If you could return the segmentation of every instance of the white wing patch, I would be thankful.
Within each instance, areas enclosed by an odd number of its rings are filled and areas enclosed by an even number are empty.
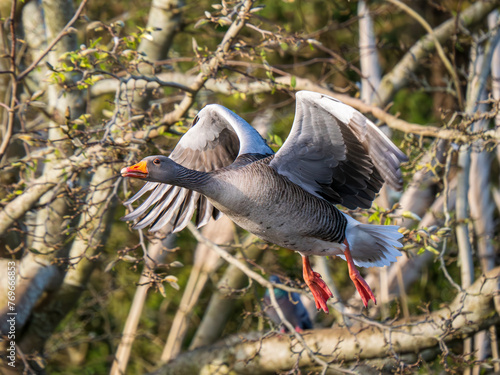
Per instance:
[[[267,144],[256,130],[243,119],[232,111],[218,104],[210,104],[205,107],[198,113],[199,121],[192,128],[188,130],[179,143],[184,147],[200,150],[206,147],[207,142],[215,140],[218,136],[223,128],[227,128],[228,124],[237,135],[240,142],[240,146],[239,155],[255,153],[256,154],[270,155],[274,152]],[[210,121],[210,124],[205,124],[201,130],[198,123],[203,122]],[[227,125],[216,120],[219,116],[227,122]]]

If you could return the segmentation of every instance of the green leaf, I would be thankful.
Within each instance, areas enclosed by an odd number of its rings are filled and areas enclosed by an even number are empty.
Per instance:
[[[274,135],[274,141],[277,145],[281,147],[283,145],[283,141],[279,135]]]
[[[102,39],[102,37],[98,37],[94,42],[91,38],[90,45],[91,48],[97,47],[96,46]]]
[[[429,251],[435,254],[435,255],[439,255],[441,253],[438,250],[433,247],[429,245],[428,244],[425,248],[425,250]]]
[[[369,222],[372,222],[379,221],[380,217],[380,213],[378,212],[379,211],[375,212],[371,215],[370,216],[368,219]]]
[[[419,221],[423,220],[416,214],[412,212],[408,211],[404,211],[402,214],[403,217],[406,218],[418,221]]]
[[[295,89],[296,85],[296,78],[297,77],[293,76],[292,75],[290,83],[291,87]]]

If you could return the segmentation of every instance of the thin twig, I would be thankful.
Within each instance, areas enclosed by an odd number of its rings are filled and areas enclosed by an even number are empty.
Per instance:
[[[214,76],[227,57],[229,50],[237,36],[247,23],[249,13],[255,0],[244,0],[237,11],[237,17],[233,22],[225,34],[223,39],[218,46],[211,59],[200,67],[201,72],[197,76],[194,82],[190,87],[191,91],[185,93],[186,94],[175,110],[165,115],[161,122],[162,126],[172,124],[174,120],[184,116],[194,102],[197,92],[202,88],[209,77]]]
[[[305,342],[301,334],[297,332],[293,326],[285,317],[277,302],[274,292],[275,287],[285,290],[288,288],[282,284],[275,284],[265,279],[264,277],[253,271],[246,266],[220,247],[202,235],[195,225],[189,222],[187,226],[197,241],[203,243],[215,251],[218,255],[229,263],[237,267],[250,278],[256,281],[260,284],[268,289],[273,306],[283,323],[294,335],[315,361],[325,369],[331,366],[330,365],[317,356]],[[354,372],[336,367],[334,368],[338,371],[350,374],[357,374]]]
[[[34,60],[32,64],[21,73],[17,77],[17,81],[20,81],[28,75],[31,71],[37,67],[40,62],[54,47],[64,36],[68,34],[70,28],[78,19],[86,4],[89,0],[82,0],[81,4],[76,11],[73,17],[66,25],[56,37],[43,52],[39,55],[37,59]]]
[[[460,85],[459,79],[457,73],[453,67],[453,66],[446,56],[442,47],[431,26],[427,22],[427,21],[411,8],[398,0],[386,0],[389,2],[397,6],[404,11],[422,25],[424,28],[433,39],[435,43],[437,52],[441,59],[445,67],[451,75],[453,79],[456,90],[457,97],[458,103],[460,108],[463,108],[463,102]]]
[[[10,108],[8,108],[8,112],[7,127],[0,146],[0,164],[10,143],[11,138],[13,133],[13,129],[15,120],[15,109],[17,98],[17,94],[16,65],[16,44],[17,42],[15,24],[15,13],[17,4],[17,0],[13,0],[11,5],[10,24],[10,29],[12,42],[10,54],[10,72],[13,77],[11,85],[10,98]]]

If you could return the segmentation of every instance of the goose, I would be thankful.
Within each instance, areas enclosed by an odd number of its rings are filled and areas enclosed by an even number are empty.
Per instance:
[[[239,116],[221,105],[211,104],[203,108],[194,119],[192,126],[181,138],[169,157],[159,155],[146,157],[136,164],[121,170],[121,176],[140,179],[148,182],[124,204],[131,204],[144,195],[150,193],[140,206],[121,219],[126,220],[137,220],[133,228],[140,229],[150,226],[150,232],[164,227],[167,232],[181,231],[193,217],[196,225],[200,227],[224,214],[241,227],[267,242],[298,252],[302,256],[303,277],[313,296],[317,309],[328,313],[327,300],[334,296],[318,272],[312,269],[308,256],[338,256],[347,261],[349,275],[366,308],[370,300],[376,303],[374,294],[356,267],[382,267],[396,261],[400,253],[402,235],[396,225],[375,225],[361,223],[340,210],[337,205],[350,209],[369,208],[384,182],[396,190],[401,190],[403,185],[400,164],[409,160],[378,127],[358,111],[334,98],[317,92],[299,91],[296,95],[296,112],[290,134],[280,149],[275,153],[255,129]]]

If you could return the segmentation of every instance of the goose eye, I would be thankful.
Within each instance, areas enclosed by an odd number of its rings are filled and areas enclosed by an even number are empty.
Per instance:
[[[159,165],[160,164],[160,160],[157,158],[158,159],[154,159],[153,162],[155,165]]]

